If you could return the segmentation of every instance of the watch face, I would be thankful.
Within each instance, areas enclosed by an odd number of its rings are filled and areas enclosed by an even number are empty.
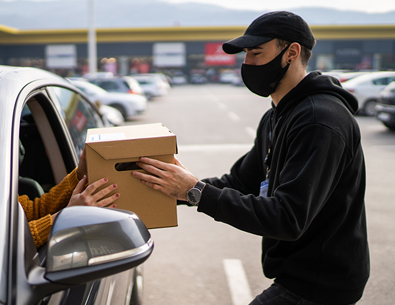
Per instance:
[[[189,202],[193,204],[197,204],[200,200],[201,196],[201,194],[200,190],[196,189],[197,188],[193,188],[189,190],[187,194],[188,200]]]

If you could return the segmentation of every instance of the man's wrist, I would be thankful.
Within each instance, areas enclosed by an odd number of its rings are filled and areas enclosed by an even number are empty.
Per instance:
[[[190,205],[197,206],[199,203],[200,202],[203,190],[204,189],[206,184],[205,183],[201,181],[197,181],[196,185],[187,191],[187,201]]]

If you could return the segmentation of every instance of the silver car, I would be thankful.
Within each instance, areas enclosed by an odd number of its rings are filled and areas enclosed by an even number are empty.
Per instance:
[[[110,106],[120,111],[123,116],[125,120],[130,119],[144,112],[147,108],[147,97],[140,95],[136,95],[119,92],[108,92],[96,85],[87,81],[76,80],[70,79],[71,83],[87,95],[91,101],[97,101],[101,104]]]
[[[35,194],[47,191],[77,166],[79,155],[83,150],[87,129],[105,126],[106,122],[102,120],[96,107],[83,97],[75,87],[66,80],[46,71],[30,68],[0,66],[0,213],[0,304],[95,304],[137,304],[141,298],[138,294],[141,289],[141,274],[138,267],[149,257],[153,249],[153,244],[149,232],[135,213],[120,210],[94,207],[71,207],[61,210],[53,225],[47,244],[38,249],[36,248],[22,207],[18,202],[18,194],[26,194],[33,199]]]
[[[103,89],[97,85],[89,82],[85,80],[81,80],[69,79],[72,84],[86,94],[91,100],[98,101],[102,104],[110,106],[120,111],[123,116],[125,120],[134,118],[133,117],[142,113],[147,109],[147,99],[144,95],[134,94],[130,94],[122,92],[109,92]]]
[[[132,76],[139,82],[139,83],[148,99],[150,100],[155,97],[163,96],[168,94],[170,88],[170,84],[165,79],[163,74],[157,73],[147,73],[145,74],[136,74]]]

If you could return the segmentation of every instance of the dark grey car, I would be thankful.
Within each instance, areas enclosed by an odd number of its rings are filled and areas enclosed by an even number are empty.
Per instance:
[[[147,228],[134,213],[120,210],[94,207],[69,207],[60,212],[53,226],[47,243],[37,251],[24,212],[18,201],[18,194],[23,193],[33,197],[35,193],[42,193],[60,182],[66,174],[75,168],[84,145],[87,128],[103,127],[106,123],[100,116],[94,105],[90,104],[81,92],[64,79],[48,72],[37,69],[0,66],[0,147],[0,251],[0,304],[42,304],[134,304],[140,300],[138,293],[142,288],[136,283],[141,283],[138,267],[148,258],[153,249],[153,243]],[[34,181],[32,188],[24,186],[24,179]]]
[[[395,131],[395,81],[393,81],[380,93],[378,99],[378,103],[375,108],[376,112],[376,118],[379,120],[388,128]]]

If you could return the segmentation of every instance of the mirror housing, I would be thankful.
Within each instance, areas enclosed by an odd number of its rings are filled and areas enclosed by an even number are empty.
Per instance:
[[[63,285],[77,285],[114,274],[137,266],[144,262],[149,257],[153,250],[153,241],[146,227],[136,214],[128,211],[106,208],[78,206],[80,207],[70,207],[62,210],[57,217],[52,229],[48,244],[45,278],[53,283]]]

